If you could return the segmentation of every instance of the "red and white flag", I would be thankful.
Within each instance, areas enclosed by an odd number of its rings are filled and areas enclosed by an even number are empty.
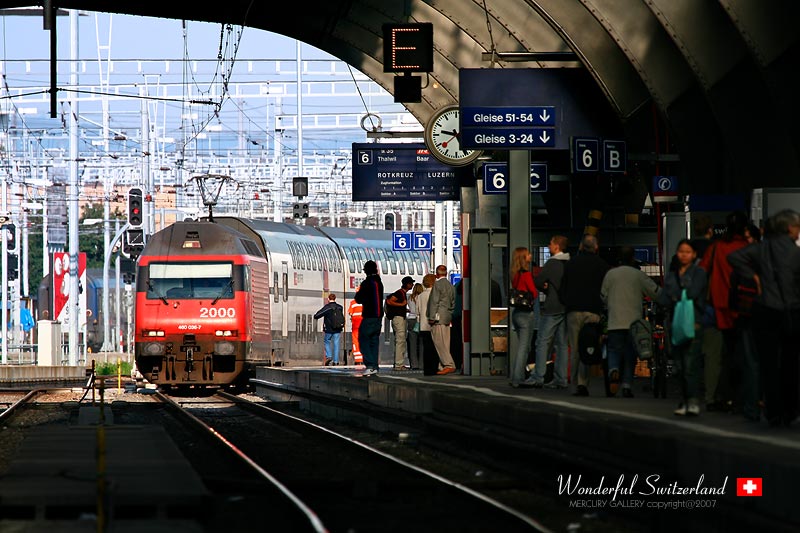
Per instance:
[[[762,478],[737,478],[737,496],[762,496]]]

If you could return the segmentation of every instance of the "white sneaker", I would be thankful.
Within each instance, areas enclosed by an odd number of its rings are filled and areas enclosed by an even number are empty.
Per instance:
[[[688,402],[688,406],[686,409],[686,414],[694,416],[698,416],[700,413],[700,407],[697,400],[691,398]]]
[[[377,375],[378,371],[375,369],[371,368],[367,368],[363,371],[362,375],[363,377],[374,376],[372,375]]]
[[[674,415],[681,416],[685,416],[687,413],[687,407],[685,404],[681,404],[678,408],[674,410]]]

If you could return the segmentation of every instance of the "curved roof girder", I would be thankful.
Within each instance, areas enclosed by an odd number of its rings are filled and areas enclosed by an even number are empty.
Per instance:
[[[668,142],[661,146],[660,118],[651,113],[655,101],[679,143],[682,173],[705,178],[691,181],[691,187],[713,191],[775,185],[795,185],[800,170],[800,133],[795,126],[800,118],[800,106],[794,96],[800,53],[797,24],[800,19],[800,3],[795,0],[532,0],[410,0],[391,2],[380,0],[305,0],[299,9],[314,16],[278,17],[269,3],[229,0],[223,10],[186,3],[143,0],[133,3],[113,3],[97,0],[59,0],[59,8],[247,25],[296,38],[349,62],[391,92],[393,74],[382,73],[382,26],[383,22],[435,21],[435,68],[419,102],[405,105],[423,124],[434,109],[458,99],[458,69],[483,67],[522,68],[555,66],[540,63],[488,64],[480,56],[494,46],[497,51],[574,51],[606,96],[632,140],[658,152],[669,148]],[[0,0],[0,7],[25,7],[31,3],[25,0]],[[489,35],[486,10],[492,30]]]
[[[596,17],[576,0],[527,0],[533,12],[545,19],[579,57],[608,98],[610,103],[623,120],[631,116],[651,100],[651,96],[638,73],[633,67],[626,55]]]

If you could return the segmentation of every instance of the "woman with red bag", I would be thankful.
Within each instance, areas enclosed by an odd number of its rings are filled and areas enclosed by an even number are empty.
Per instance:
[[[530,271],[531,254],[526,247],[518,247],[514,251],[511,261],[511,286],[517,291],[528,292],[529,298],[523,298],[531,305],[525,306],[522,301],[512,306],[511,315],[511,323],[517,336],[517,348],[516,355],[513,361],[513,369],[511,375],[511,387],[541,388],[544,383],[535,380],[533,375],[525,381],[525,368],[527,364],[534,326],[534,305],[539,296]]]

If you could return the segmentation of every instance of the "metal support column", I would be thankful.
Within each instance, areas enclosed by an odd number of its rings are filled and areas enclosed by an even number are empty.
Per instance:
[[[508,214],[509,225],[508,244],[508,254],[509,262],[516,247],[524,247],[530,249],[531,221],[530,166],[531,158],[530,151],[524,150],[511,150],[509,154]],[[511,371],[514,366],[518,348],[517,336],[512,333],[512,328],[508,327],[508,375],[510,379]],[[510,312],[508,322],[511,326]],[[510,270],[510,265],[506,265],[506,269]]]

